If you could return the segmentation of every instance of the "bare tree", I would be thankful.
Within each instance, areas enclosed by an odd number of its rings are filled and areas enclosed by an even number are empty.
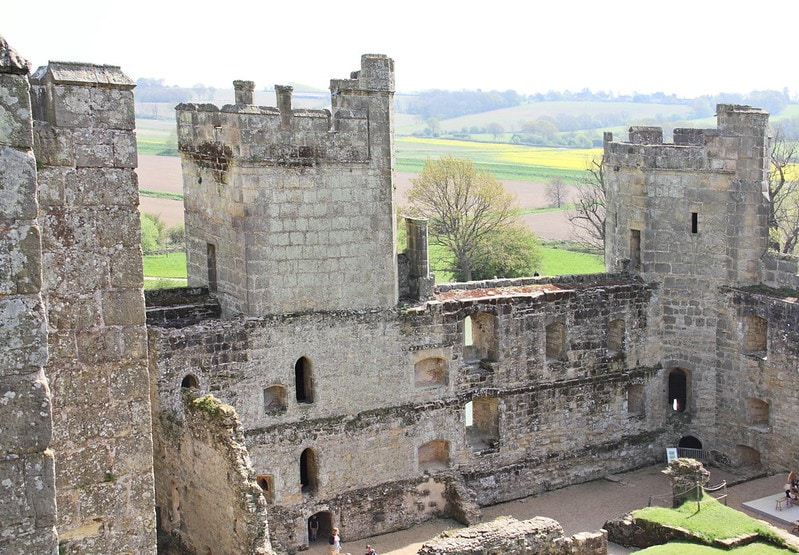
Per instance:
[[[587,169],[588,175],[583,181],[575,186],[574,201],[574,208],[568,210],[567,217],[574,227],[575,235],[579,241],[584,243],[592,249],[604,250],[605,234],[606,200],[603,167],[604,157],[600,161],[593,160]]]
[[[434,160],[428,159],[422,172],[411,181],[412,185],[407,197],[409,202],[408,215],[429,219],[430,242],[445,247],[452,257],[450,270],[460,279],[467,281],[493,271],[505,273],[506,269],[494,268],[495,262],[489,254],[495,259],[498,251],[510,253],[510,249],[518,249],[518,240],[510,240],[519,235],[517,227],[518,205],[515,195],[504,190],[503,184],[489,173],[478,169],[471,160],[454,158],[450,156]],[[529,242],[530,237],[524,237],[529,248],[522,246],[523,250],[535,249],[535,241]],[[497,241],[497,236],[504,236],[505,242]]]
[[[792,253],[799,240],[799,182],[788,177],[789,166],[796,164],[799,153],[799,144],[786,138],[781,129],[777,128],[771,140],[770,156],[771,160],[771,169],[768,176],[770,209],[769,218],[769,225],[771,229],[771,242],[780,253]]]
[[[567,184],[559,177],[554,177],[547,183],[546,195],[550,205],[555,207],[560,208],[566,203]]]

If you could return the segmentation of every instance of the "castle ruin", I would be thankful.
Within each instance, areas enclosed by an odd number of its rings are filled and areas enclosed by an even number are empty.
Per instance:
[[[158,538],[197,553],[291,553],[309,546],[309,518],[319,520],[321,538],[334,525],[350,540],[401,529],[444,515],[474,525],[483,507],[663,461],[666,446],[699,447],[716,462],[782,470],[799,462],[790,450],[798,385],[796,261],[767,250],[768,114],[746,106],[719,105],[716,130],[675,130],[673,144],[663,144],[660,128],[631,128],[628,143],[605,136],[604,169],[608,189],[606,273],[434,285],[428,270],[425,221],[408,220],[409,249],[396,253],[393,134],[394,65],[385,55],[364,55],[349,79],[331,79],[331,110],[292,109],[291,87],[277,87],[277,108],[252,105],[253,82],[237,80],[234,105],[182,104],[175,110],[184,178],[189,288],[143,293],[132,82],[117,67],[53,62],[31,74],[26,62],[2,41],[0,51],[0,187],[4,235],[0,252],[2,351],[0,551],[19,553],[156,553]]]

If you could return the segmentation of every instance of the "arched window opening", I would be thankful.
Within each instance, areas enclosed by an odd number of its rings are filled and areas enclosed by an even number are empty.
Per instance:
[[[444,386],[448,384],[448,380],[447,361],[441,358],[436,357],[432,357],[421,360],[414,365],[414,385],[417,387],[433,387]]]
[[[752,466],[759,467],[761,464],[761,456],[759,451],[751,447],[744,445],[737,445],[735,448],[735,456],[737,464],[744,466]]]
[[[687,377],[686,372],[679,368],[675,368],[669,373],[668,380],[668,397],[669,405],[673,412],[683,412],[686,410],[687,398]]]
[[[499,444],[499,400],[495,398],[479,398],[467,403],[464,407],[466,430],[466,440],[474,452],[497,448]]]
[[[624,350],[625,328],[625,321],[621,319],[609,321],[607,333],[607,350],[610,355],[616,354]]]
[[[286,410],[286,388],[281,385],[273,385],[263,389],[263,399],[264,413],[266,414],[282,412]]]
[[[751,397],[746,399],[746,415],[747,423],[754,426],[768,426],[769,420],[769,414],[770,408],[769,404],[761,399]]]
[[[308,534],[309,542],[322,542],[326,543],[328,538],[332,531],[333,527],[333,516],[331,512],[327,511],[320,511],[310,516],[308,520]]]
[[[267,502],[271,503],[274,502],[274,498],[273,477],[272,475],[261,474],[256,476],[256,481],[259,486],[260,487]]]
[[[295,364],[295,379],[296,401],[299,403],[313,403],[313,394],[311,368],[310,361],[305,357],[300,357]]]
[[[765,359],[767,354],[767,338],[768,324],[767,320],[754,315],[744,315],[742,328],[743,334],[743,352],[747,355],[760,357]]]
[[[645,390],[643,384],[633,384],[628,386],[627,391],[627,413],[631,416],[643,416],[645,413]]]
[[[318,471],[316,455],[312,449],[308,448],[302,452],[300,459],[300,474],[301,492],[304,494],[311,494],[317,492],[318,482]]]
[[[446,470],[449,466],[449,442],[444,440],[433,440],[422,445],[418,449],[418,458],[420,471],[425,472],[432,472]]]
[[[183,378],[181,384],[181,388],[199,389],[199,379],[195,375],[189,374]]]
[[[464,360],[468,362],[476,362],[485,359],[492,361],[498,360],[497,319],[493,314],[483,312],[479,312],[471,316],[467,316],[464,320],[463,326],[464,330]]]
[[[562,360],[566,358],[566,327],[564,323],[559,322],[555,322],[546,326],[546,358],[551,361]]]

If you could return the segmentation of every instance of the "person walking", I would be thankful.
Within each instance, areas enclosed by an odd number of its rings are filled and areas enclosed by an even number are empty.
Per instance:
[[[328,542],[328,555],[339,555],[341,548],[341,543],[338,528],[333,528],[329,537]]]

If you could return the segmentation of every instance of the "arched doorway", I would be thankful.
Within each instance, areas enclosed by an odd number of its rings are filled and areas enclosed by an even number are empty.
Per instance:
[[[305,494],[310,494],[315,492],[317,488],[317,465],[315,452],[311,448],[307,448],[301,453],[300,462],[300,473],[301,491]]]
[[[328,537],[332,531],[333,525],[333,520],[332,513],[328,511],[320,511],[310,516],[307,523],[309,543],[319,542],[320,543],[326,543]]]
[[[678,447],[683,448],[698,449],[702,450],[702,442],[695,437],[688,435],[681,438],[678,443]]]

